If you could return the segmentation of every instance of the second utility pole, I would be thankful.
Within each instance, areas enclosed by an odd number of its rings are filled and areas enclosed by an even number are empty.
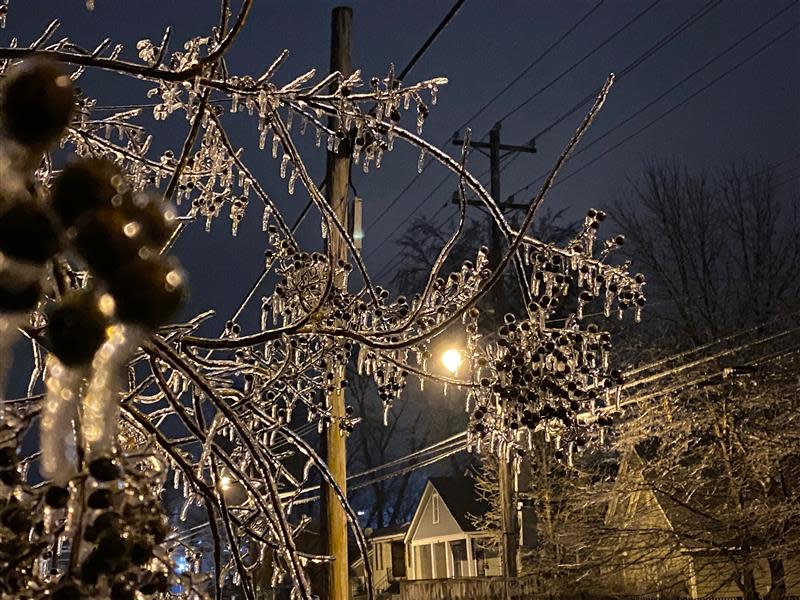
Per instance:
[[[510,583],[518,577],[519,528],[515,479],[509,463],[501,458],[498,461],[498,474],[499,500],[501,507],[502,547],[502,562],[506,600],[510,600],[511,596]],[[527,205],[501,201],[500,170],[501,149],[507,152],[519,152],[536,153],[536,148],[532,142],[525,146],[502,144],[500,140],[500,125],[498,121],[489,132],[489,143],[481,142],[471,143],[471,147],[488,149],[490,161],[490,194],[501,211],[508,209],[527,210]],[[493,304],[495,325],[499,327],[502,323],[506,308],[510,308],[505,299],[503,278],[501,276],[490,291]],[[502,234],[496,222],[492,219],[490,236],[489,259],[491,267],[495,269],[502,257]],[[456,137],[452,140],[454,144],[460,145],[464,142]],[[471,203],[483,205],[476,201],[467,201]]]
[[[330,600],[349,600],[349,575],[347,519],[339,500],[329,487],[323,483],[322,532],[325,553],[333,557],[327,568],[320,597]],[[346,438],[340,425],[345,415],[345,404],[344,391],[340,384],[345,375],[343,371],[335,374],[334,384],[335,390],[328,395],[328,407],[334,420],[325,429],[324,446],[326,463],[334,480],[346,495]],[[331,151],[327,153],[325,197],[341,224],[347,228],[348,218],[348,191],[351,147],[342,141],[337,152]],[[335,7],[332,13],[330,72],[338,71],[345,79],[352,73],[351,58],[351,37],[352,9],[348,7]],[[334,263],[329,268],[336,268],[336,261],[347,261],[348,251],[344,239],[335,227],[329,227],[328,241]],[[340,288],[347,287],[346,273],[340,269],[341,275],[335,279],[334,285]],[[330,130],[338,131],[340,124],[334,116],[329,121]],[[331,93],[335,92],[338,85],[335,81],[331,86]]]

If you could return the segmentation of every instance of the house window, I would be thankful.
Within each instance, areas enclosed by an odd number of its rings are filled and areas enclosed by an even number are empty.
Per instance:
[[[440,501],[439,496],[434,494],[432,498],[432,524],[439,524],[440,514]]]

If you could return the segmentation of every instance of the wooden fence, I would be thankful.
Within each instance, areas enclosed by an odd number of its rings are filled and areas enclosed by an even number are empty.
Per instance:
[[[506,597],[505,592],[506,580],[501,577],[472,577],[459,579],[440,579],[400,581],[400,600],[502,600]],[[543,598],[547,595],[542,590],[541,582],[538,578],[530,577],[524,577],[515,579],[509,579],[507,583],[511,598],[515,600],[529,600],[538,596]]]

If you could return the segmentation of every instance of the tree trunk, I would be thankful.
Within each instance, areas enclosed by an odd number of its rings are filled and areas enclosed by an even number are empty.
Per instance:
[[[742,572],[741,576],[737,582],[743,594],[743,600],[760,600],[755,581],[754,573],[752,567],[748,567]]]
[[[770,581],[770,589],[764,600],[784,600],[786,597],[786,586],[784,564],[781,558],[769,559]]]

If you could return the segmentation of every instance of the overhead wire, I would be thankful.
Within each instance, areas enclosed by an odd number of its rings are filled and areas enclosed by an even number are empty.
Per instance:
[[[413,56],[409,62],[402,70],[397,77],[401,82],[427,51],[436,39],[452,20],[464,4],[465,0],[457,0],[442,20]]]
[[[559,45],[582,24],[596,12],[603,4],[605,0],[600,0],[576,21],[542,52],[519,73],[493,96],[481,106],[478,110],[455,130],[460,131],[465,127],[471,123],[478,117],[490,106],[526,75],[536,66],[552,51]]]
[[[797,28],[797,22],[774,37],[750,54],[679,102],[675,104],[591,160],[565,176],[555,183],[553,187],[564,183],[573,177],[665,118],[731,74],[744,66],[791,33]],[[634,117],[629,117],[574,154],[572,158],[580,154],[601,139],[628,123]],[[544,178],[539,176],[516,190],[515,194],[526,190]]]
[[[577,20],[552,43],[508,83],[503,87],[501,91],[484,104],[470,117],[466,121],[456,128],[458,132],[471,123],[499,98],[504,94],[561,43],[583,23],[603,4],[604,0],[602,0]],[[365,234],[388,213],[434,162],[429,160],[420,172],[416,173],[403,188],[389,203],[365,228]],[[450,141],[450,137],[438,146],[442,148]],[[437,186],[437,190],[444,183],[446,177]]]
[[[681,382],[674,385],[651,392],[639,395],[637,395],[620,402],[619,407],[612,405],[598,409],[596,413],[605,414],[619,411],[621,408],[637,404],[681,390],[705,383],[717,377],[725,376],[725,369],[721,370],[702,374],[690,380]],[[800,353],[800,345],[788,350],[783,350],[765,355],[752,360],[745,364],[754,366],[758,366],[772,362],[793,354]]]
[[[625,67],[621,71],[619,76],[626,76],[662,49],[719,5],[722,0],[710,0],[704,5],[693,13]],[[614,39],[625,30],[633,25],[660,2],[656,0],[624,24],[569,67],[536,91],[513,109],[499,119],[500,123],[543,93],[584,62],[596,52]],[[449,173],[445,175],[433,189],[413,207],[409,214],[402,220],[386,235],[382,236],[385,240],[392,239],[397,230],[410,220],[413,215],[440,189],[449,178]],[[406,192],[421,173],[419,173],[392,201],[373,222],[370,226],[380,220],[396,203]],[[595,92],[575,105],[567,115],[562,115],[561,121],[578,110],[588,101],[597,96]],[[596,5],[592,10],[581,18],[578,23],[567,31],[572,31],[600,6]],[[515,155],[500,169],[502,170],[516,160],[519,155]],[[375,248],[367,256],[375,253]],[[536,135],[534,139],[538,138],[541,133]],[[549,131],[547,127],[543,132]],[[441,212],[441,207],[437,212]],[[385,265],[381,270],[385,270]]]
[[[348,492],[358,490],[395,477],[401,476],[413,471],[429,466],[456,454],[463,452],[467,449],[467,444],[464,442],[458,444],[432,456],[419,463],[411,465],[354,485],[348,487]],[[310,497],[297,499],[291,503],[295,505],[311,502],[319,500],[320,496],[316,495]]]
[[[685,19],[622,69],[614,74],[617,84],[653,56],[673,41],[721,4],[721,0],[709,0],[706,4]],[[584,107],[594,99],[601,88],[598,87],[578,101],[569,109],[534,135],[532,139],[537,140]],[[501,170],[509,166],[518,156],[517,154]]]
[[[660,0],[655,0],[641,11],[597,45],[543,86],[498,119],[500,123],[523,108],[574,70],[622,33],[637,22],[662,1]],[[713,2],[717,3],[722,0],[712,0],[709,4]]]

